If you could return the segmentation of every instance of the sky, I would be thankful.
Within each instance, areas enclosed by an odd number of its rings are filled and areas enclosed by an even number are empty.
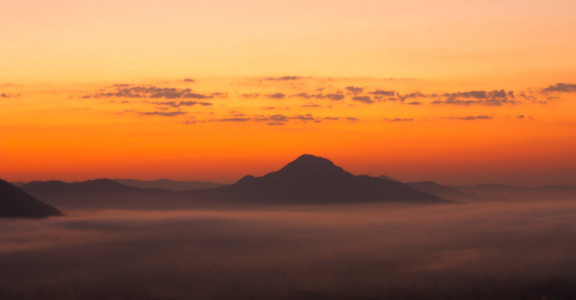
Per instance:
[[[230,183],[247,174],[261,175],[277,169],[305,152],[325,157],[355,174],[386,175],[404,181],[432,180],[445,184],[502,183],[532,186],[550,184],[576,184],[576,47],[576,2],[572,0],[544,1],[374,1],[370,0],[292,1],[21,1],[3,0],[0,4],[0,148],[0,177],[13,181],[57,179],[72,181],[104,177],[113,178],[204,180]]]

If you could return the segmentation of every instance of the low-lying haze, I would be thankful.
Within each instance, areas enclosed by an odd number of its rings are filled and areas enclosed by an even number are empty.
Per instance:
[[[89,213],[69,211],[67,216],[40,220],[2,220],[0,228],[0,297],[21,299],[69,299],[83,297],[98,299],[120,298],[157,299],[226,299],[235,298],[268,299],[292,298],[307,299],[371,299],[393,297],[404,299],[436,299],[450,296],[459,299],[522,299],[537,299],[574,296],[576,280],[576,227],[574,221],[576,204],[570,201],[498,202],[425,206],[403,206],[395,204],[371,204],[291,207],[246,210],[176,211],[145,211],[107,210]]]

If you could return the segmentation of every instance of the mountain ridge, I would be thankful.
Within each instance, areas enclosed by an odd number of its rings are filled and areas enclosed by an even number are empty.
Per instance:
[[[450,202],[436,196],[418,191],[398,182],[386,180],[365,175],[353,175],[327,159],[309,154],[303,154],[277,171],[272,172],[260,177],[249,175],[245,176],[233,184],[219,188],[188,192],[189,195],[199,199],[231,199],[239,201],[252,201],[262,203],[312,203],[316,204],[333,203],[386,202],[435,203],[446,203]]]
[[[39,200],[17,187],[1,179],[0,180],[0,218],[43,218],[53,216],[59,216],[63,214],[60,211],[52,206],[45,203]]]

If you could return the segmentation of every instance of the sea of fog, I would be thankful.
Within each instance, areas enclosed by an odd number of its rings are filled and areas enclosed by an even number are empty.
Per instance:
[[[567,201],[535,201],[530,203],[500,202],[420,206],[404,206],[385,204],[280,207],[245,210],[130,211],[110,210],[88,212],[68,211],[67,216],[36,220],[0,220],[0,299],[397,299],[576,299],[576,203]]]

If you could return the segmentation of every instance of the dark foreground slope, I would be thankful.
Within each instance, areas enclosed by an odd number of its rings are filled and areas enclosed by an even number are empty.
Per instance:
[[[364,175],[356,176],[345,171],[327,159],[310,155],[303,155],[278,171],[270,173],[262,177],[246,176],[234,184],[220,188],[187,192],[187,194],[197,199],[205,199],[214,201],[223,200],[228,200],[275,204],[297,203],[306,204],[379,202],[434,203],[441,203],[448,202],[436,196],[418,191],[398,182],[385,180]]]
[[[61,212],[55,208],[40,201],[18,188],[3,180],[0,180],[0,218],[41,218],[61,215]]]

